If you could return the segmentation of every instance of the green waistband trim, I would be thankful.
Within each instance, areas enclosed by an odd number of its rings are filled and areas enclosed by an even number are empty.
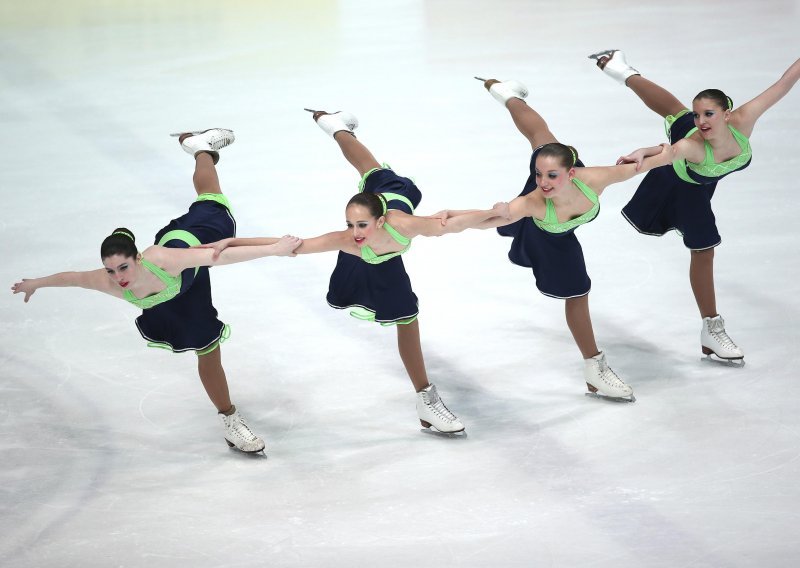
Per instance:
[[[196,202],[207,201],[212,201],[220,204],[226,207],[232,214],[232,208],[229,200],[224,194],[218,193],[202,193],[197,196]]]
[[[379,167],[373,168],[363,174],[363,175],[359,182],[358,187],[359,192],[363,192],[367,178],[373,173],[380,170],[385,169],[391,169],[390,165],[384,163]]]
[[[177,229],[165,233],[159,241],[157,245],[162,246],[166,243],[172,240],[180,240],[192,247],[202,244],[200,240],[196,236],[189,232],[181,229]],[[200,267],[195,267],[195,276],[198,272]],[[205,195],[220,195],[218,194],[202,194]]]
[[[159,241],[157,245],[162,246],[171,240],[180,240],[191,246],[196,246],[201,244],[200,240],[190,232],[181,229],[177,229],[165,233]]]
[[[411,201],[406,197],[400,194],[388,192],[382,194],[387,203],[394,200],[400,201],[406,204],[410,209],[412,215],[415,209]],[[388,208],[391,209],[391,207]]]

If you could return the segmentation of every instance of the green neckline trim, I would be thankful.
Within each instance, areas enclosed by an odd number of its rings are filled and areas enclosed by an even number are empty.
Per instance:
[[[370,264],[379,264],[397,256],[401,255],[408,251],[411,245],[411,239],[402,235],[390,225],[386,221],[383,225],[394,240],[405,247],[399,251],[384,254],[378,256],[368,244],[361,248],[361,259]]]
[[[541,229],[551,233],[562,233],[573,229],[592,220],[597,216],[599,209],[599,197],[589,186],[577,178],[573,178],[572,182],[593,205],[588,211],[575,218],[559,223],[554,203],[551,198],[545,198],[546,208],[545,218],[542,220],[532,217],[533,222]]]
[[[718,163],[714,161],[713,150],[708,142],[704,140],[705,157],[702,163],[695,163],[684,160],[672,163],[673,169],[681,180],[696,185],[702,185],[690,177],[687,170],[691,170],[699,175],[710,178],[719,177],[737,170],[744,166],[752,158],[752,151],[748,138],[731,125],[727,125],[740,148],[740,153],[729,160]],[[675,115],[668,115],[665,121],[668,139],[670,138],[670,128],[677,119],[690,112],[687,108]],[[684,138],[687,138],[699,130],[695,127],[688,131]]]
[[[131,290],[124,290],[124,299],[142,309],[148,309],[172,299],[177,296],[180,291],[182,280],[181,275],[174,277],[162,269],[142,257],[142,265],[146,268],[165,284],[165,289],[144,298],[137,298]]]

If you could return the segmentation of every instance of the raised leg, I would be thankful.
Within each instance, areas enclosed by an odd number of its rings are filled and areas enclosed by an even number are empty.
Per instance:
[[[195,190],[198,195],[205,193],[222,193],[218,176],[213,157],[207,153],[198,153],[195,159],[195,170],[193,176],[193,182]]]
[[[523,101],[528,94],[528,89],[521,83],[515,80],[501,81],[494,79],[484,80],[484,86],[496,100],[505,106],[510,113],[513,121],[520,132],[527,138],[534,149],[541,145],[557,141],[542,116]]]
[[[550,130],[547,124],[541,115],[529,106],[523,100],[516,98],[510,98],[506,104],[506,107],[510,113],[515,125],[518,129],[529,141],[533,150],[534,149],[544,144],[558,141]]]
[[[595,60],[598,67],[615,80],[629,87],[643,101],[646,106],[661,116],[675,115],[687,107],[680,102],[673,94],[655,83],[641,76],[637,70],[629,66],[622,51],[618,50],[607,50],[588,56]]]
[[[675,115],[687,107],[682,103],[671,93],[662,87],[640,75],[634,75],[627,79],[626,84],[644,103],[649,108],[661,116]]]
[[[345,131],[339,131],[334,134],[334,138],[348,162],[357,170],[360,176],[373,169],[381,167],[378,162],[366,146],[359,141],[351,132]],[[402,325],[398,327],[408,327]]]
[[[322,130],[333,137],[338,144],[343,154],[348,161],[362,176],[367,172],[381,166],[372,154],[361,142],[357,140],[353,131],[358,127],[358,119],[350,113],[341,111],[333,113],[329,113],[325,111],[315,111],[311,109],[304,109],[313,113],[312,117]]]

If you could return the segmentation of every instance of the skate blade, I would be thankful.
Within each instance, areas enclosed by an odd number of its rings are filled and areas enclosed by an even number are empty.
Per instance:
[[[478,80],[485,83],[488,80],[486,79],[475,76],[474,78],[477,80]]]
[[[598,60],[602,57],[611,57],[615,51],[619,51],[616,49],[608,49],[610,50],[605,50],[589,55],[588,58]]]
[[[193,136],[199,135],[212,130],[220,130],[224,131],[233,132],[231,129],[221,128],[210,128],[212,129],[201,130],[203,131],[198,130],[178,132],[174,133],[170,133],[170,137],[179,137],[185,134],[189,134]]]
[[[629,398],[623,397],[615,397],[599,394],[601,393],[590,392],[586,392],[585,396],[602,400],[619,403],[631,403],[636,402],[636,397],[632,394]]]
[[[743,368],[745,364],[744,358],[738,359],[727,359],[721,358],[712,353],[713,354],[707,354],[701,357],[701,362],[703,362],[736,368]]]
[[[467,434],[466,430],[462,430],[457,432],[442,432],[432,427],[428,428],[423,427],[420,431],[424,434],[430,436],[442,438],[453,439],[467,439]]]
[[[262,457],[265,459],[267,458],[265,451],[265,447],[258,450],[251,451],[247,451],[237,448],[233,443],[226,439],[225,441],[229,448],[243,455],[247,456]]]

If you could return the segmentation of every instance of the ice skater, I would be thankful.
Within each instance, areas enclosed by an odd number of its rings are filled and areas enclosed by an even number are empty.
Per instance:
[[[480,223],[475,228],[497,228],[500,235],[514,238],[508,256],[514,264],[532,269],[537,288],[544,295],[565,301],[565,312],[567,325],[584,360],[584,378],[590,395],[623,401],[635,401],[632,389],[608,365],[606,355],[597,345],[591,321],[588,298],[591,286],[580,244],[575,234],[576,228],[595,219],[599,212],[599,197],[607,186],[630,179],[638,173],[634,164],[628,164],[605,167],[584,167],[574,147],[559,143],[542,116],[524,102],[529,92],[519,81],[484,80],[479,78],[492,96],[508,110],[517,128],[529,141],[533,150],[530,162],[530,175],[520,195],[510,202],[509,219],[493,219]],[[669,163],[667,144],[647,149],[650,155],[640,163],[641,172]],[[446,211],[447,223],[460,220],[462,211]]]
[[[465,430],[464,423],[444,405],[435,385],[429,382],[421,346],[418,315],[418,302],[401,257],[409,248],[415,236],[435,236],[463,231],[466,226],[507,214],[508,204],[500,203],[490,210],[471,210],[459,221],[443,226],[440,219],[415,216],[414,212],[421,199],[422,193],[411,180],[400,176],[387,166],[382,166],[354,134],[358,121],[352,114],[345,112],[329,113],[322,111],[311,111],[319,127],[336,141],[344,156],[360,175],[359,193],[350,199],[345,210],[347,229],[305,239],[294,252],[300,254],[340,251],[330,280],[327,301],[332,308],[350,310],[351,315],[386,326],[396,326],[399,354],[417,394],[416,406],[421,424],[426,428],[432,427],[443,433],[455,433]],[[266,242],[257,239],[226,239],[214,245],[216,252],[237,246]]]
[[[734,109],[732,99],[718,89],[703,90],[693,98],[691,111],[670,92],[646,78],[628,64],[621,50],[606,50],[589,56],[606,74],[632,90],[646,106],[665,119],[673,155],[673,167],[658,168],[649,172],[621,213],[640,233],[659,236],[674,229],[682,233],[684,245],[690,250],[689,280],[702,319],[701,348],[706,358],[740,366],[744,364],[744,352],[727,334],[724,320],[717,310],[713,268],[714,250],[721,242],[711,204],[717,181],[728,174],[745,168],[750,164],[752,155],[749,138],[759,117],[789,92],[800,77],[800,59],[794,62],[776,83],[747,103]],[[639,150],[621,159],[639,164],[647,152]]]
[[[133,232],[125,228],[117,228],[102,242],[100,254],[104,268],[90,271],[68,272],[17,282],[12,288],[14,294],[23,293],[25,303],[41,287],[79,287],[102,292],[129,302],[144,310],[136,320],[138,330],[151,347],[161,347],[177,353],[193,351],[197,354],[199,376],[207,394],[219,413],[228,445],[244,452],[259,452],[265,449],[264,441],[252,432],[230,398],[225,372],[222,366],[220,344],[229,334],[228,326],[219,320],[212,302],[208,267],[237,263],[268,256],[288,256],[302,241],[290,236],[265,242],[261,245],[226,250],[214,259],[212,250],[190,247],[235,235],[235,222],[228,199],[222,194],[215,165],[219,158],[218,150],[232,143],[235,137],[230,130],[214,129],[203,132],[184,133],[179,136],[181,147],[196,158],[193,182],[198,197],[185,215],[173,220],[156,234],[155,245],[138,252]]]

